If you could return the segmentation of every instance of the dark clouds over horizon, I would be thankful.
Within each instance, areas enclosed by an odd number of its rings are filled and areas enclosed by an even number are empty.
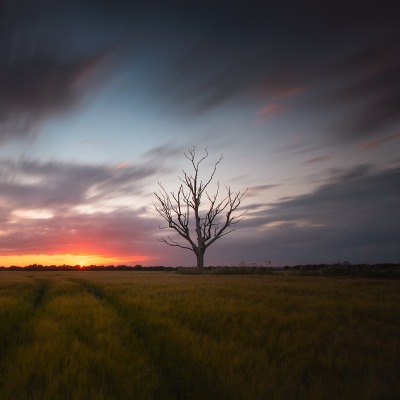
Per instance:
[[[366,262],[399,262],[400,253],[398,245],[399,241],[400,211],[397,206],[400,202],[400,193],[397,188],[400,181],[400,166],[378,171],[373,165],[359,165],[347,170],[337,170],[328,175],[325,182],[309,193],[291,198],[284,199],[268,205],[267,209],[249,213],[249,218],[243,222],[243,227],[250,229],[265,228],[265,253],[271,258],[284,260],[288,253],[292,254],[290,263],[312,262],[321,263],[329,257],[328,263],[343,260],[361,263]],[[306,246],[308,250],[306,255],[301,253]],[[379,248],[385,248],[385,251],[380,253]],[[331,254],[335,254],[336,259],[332,258]]]
[[[272,203],[251,203],[251,195],[244,207],[249,211],[232,238],[222,240],[220,246],[223,250],[233,242],[234,247],[227,253],[210,250],[210,263],[238,263],[246,259],[261,262],[267,259],[279,264],[336,262],[342,260],[354,262],[397,262],[400,255],[398,249],[400,218],[400,194],[397,188],[400,177],[400,166],[379,170],[373,165],[359,165],[352,168],[326,172],[323,182],[311,193],[278,200]],[[138,187],[140,180],[157,175],[157,170],[148,170],[143,166],[123,167],[124,171],[110,167],[93,167],[55,163],[50,166],[26,160],[16,170],[10,168],[0,176],[0,189],[3,201],[1,219],[3,227],[8,227],[8,235],[0,235],[0,245],[3,256],[21,252],[57,254],[61,252],[73,252],[74,248],[108,257],[116,254],[129,257],[132,251],[153,251],[158,226],[163,226],[163,221],[156,218],[141,218],[144,208],[134,210],[124,207],[104,206],[104,210],[100,212],[95,208],[102,201],[120,197],[120,193],[110,190],[119,180]],[[181,260],[190,260],[189,251],[180,255],[180,250],[159,248],[158,252],[166,264],[172,265],[177,254]],[[25,173],[25,178],[31,181],[22,185],[14,182],[19,173]],[[31,218],[24,216],[24,210],[37,209],[39,214]],[[270,187],[254,187],[249,192],[270,190]],[[35,175],[48,174],[45,180],[34,180]],[[84,213],[78,211],[77,206],[89,206]],[[91,196],[90,191],[96,186],[96,196]],[[1,160],[2,170],[5,171],[6,160]],[[55,180],[64,190],[54,187]],[[152,253],[151,260],[159,259]],[[136,192],[131,188],[129,194]]]
[[[153,250],[174,263],[191,258],[174,250],[157,247],[155,243],[159,221],[146,209],[159,180],[172,182],[184,164],[183,151],[194,144],[226,156],[220,172],[238,189],[249,186],[247,202],[248,216],[231,236],[210,252],[210,260],[236,262],[245,257],[260,260],[270,249],[275,262],[290,263],[345,259],[399,261],[398,204],[400,120],[400,8],[395,1],[264,2],[260,1],[152,1],[4,0],[0,6],[0,255],[59,250],[62,242],[71,252],[76,239],[66,233],[80,231],[95,252],[129,255],[129,247],[138,243],[149,255]],[[253,255],[240,257],[238,250]]]

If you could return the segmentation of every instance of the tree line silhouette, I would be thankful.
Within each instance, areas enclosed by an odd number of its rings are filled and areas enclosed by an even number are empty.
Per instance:
[[[203,267],[200,271],[198,268],[177,266],[176,267],[166,266],[143,266],[139,264],[134,266],[124,265],[108,265],[104,266],[100,265],[91,265],[87,266],[73,265],[52,265],[48,266],[37,264],[32,264],[24,267],[18,266],[12,266],[8,267],[0,266],[0,271],[133,271],[166,271],[187,274],[236,275],[277,275],[322,276],[328,277],[343,276],[366,278],[385,279],[400,279],[400,263],[370,264],[352,264],[348,262],[340,262],[333,264],[316,264],[285,266],[281,267],[249,265],[245,266],[241,265],[235,266],[213,266]]]
[[[105,266],[99,265],[91,265],[87,266],[75,265],[53,265],[47,266],[39,264],[32,264],[24,267],[14,265],[9,267],[0,266],[0,270],[19,271],[19,270],[36,271],[140,271],[144,270],[149,271],[172,271],[176,270],[176,267],[157,266],[153,266],[145,267],[141,265],[130,266],[128,265],[120,265],[116,266],[112,265]]]

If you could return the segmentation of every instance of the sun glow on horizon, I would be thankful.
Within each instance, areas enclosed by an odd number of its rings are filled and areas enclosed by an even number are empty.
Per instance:
[[[0,265],[8,267],[11,266],[24,266],[36,264],[48,266],[53,265],[71,265],[73,266],[78,265],[82,266],[97,265],[113,265],[130,264],[134,265],[140,263],[150,260],[150,256],[141,255],[137,255],[126,257],[106,257],[94,255],[56,254],[52,255],[44,254],[36,254],[32,255],[16,255],[0,256]]]

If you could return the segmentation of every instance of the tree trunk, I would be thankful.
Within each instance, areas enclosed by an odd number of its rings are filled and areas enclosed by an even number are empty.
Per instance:
[[[197,254],[196,252],[197,262],[197,268],[198,268],[202,270],[204,266],[204,253],[200,251]]]

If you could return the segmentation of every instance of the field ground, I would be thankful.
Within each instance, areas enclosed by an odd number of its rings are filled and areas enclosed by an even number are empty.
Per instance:
[[[318,399],[399,399],[400,390],[400,280],[385,280],[272,275],[268,276],[181,275],[165,272],[58,272],[7,271],[0,273],[0,400],[32,400],[195,399],[255,399],[309,400]]]

